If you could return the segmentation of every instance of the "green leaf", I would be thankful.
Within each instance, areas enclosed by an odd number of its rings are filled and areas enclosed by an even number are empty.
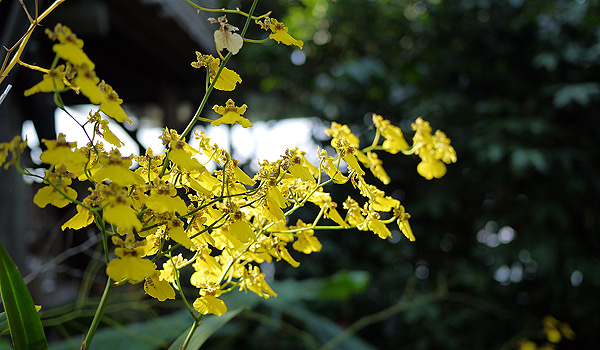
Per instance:
[[[9,328],[6,314],[7,313],[4,312],[0,313],[0,335],[1,335],[9,331]]]
[[[130,350],[130,349],[141,350],[149,350],[166,349],[177,336],[192,323],[192,319],[186,309],[170,314],[156,317],[144,322],[140,322],[121,326],[116,325],[99,329],[96,333],[91,349]],[[76,350],[80,349],[81,344],[72,339],[83,339],[84,334],[58,342],[50,343],[52,350]]]
[[[0,287],[1,295],[7,318],[13,343],[15,350],[25,349],[29,350],[36,349],[48,349],[47,343],[41,322],[30,294],[16,266],[0,242]]]
[[[107,327],[97,330],[91,349],[127,350],[132,349],[138,350],[179,349],[188,333],[193,320],[186,309],[171,314],[160,316],[147,321],[120,326]],[[237,315],[236,308],[251,308],[263,299],[251,293],[232,292],[222,296],[230,311],[221,317],[211,316],[206,317],[205,322],[199,326],[192,341],[188,346],[187,350],[194,349],[201,345],[207,339],[194,338],[203,336],[207,338],[224,325],[220,324],[217,328],[213,328],[215,322],[228,321]],[[79,344],[72,339],[81,339],[86,335],[80,335],[59,342],[51,343],[52,350],[76,350],[80,348]],[[203,327],[213,329],[205,331]],[[213,317],[217,320],[209,321]]]
[[[12,350],[12,347],[9,340],[8,342],[8,339],[0,339],[0,350]]]
[[[555,92],[554,97],[554,105],[558,108],[563,108],[574,102],[582,106],[587,106],[593,98],[600,94],[600,84],[596,83],[588,82],[589,83],[571,84],[562,87]]]
[[[551,72],[555,71],[558,65],[559,61],[559,57],[555,53],[551,52],[541,52],[534,57],[533,62],[534,67],[539,68],[544,68],[548,71]]]
[[[342,333],[345,330],[335,322],[304,307],[300,304],[284,306],[277,309],[284,314],[303,322],[307,328],[307,332],[316,338],[320,343],[325,343]],[[355,334],[346,334],[333,348],[337,350],[374,350],[376,348]]]
[[[325,280],[319,294],[322,300],[347,300],[354,294],[362,292],[367,288],[370,280],[370,276],[368,272],[362,271],[342,271]]]

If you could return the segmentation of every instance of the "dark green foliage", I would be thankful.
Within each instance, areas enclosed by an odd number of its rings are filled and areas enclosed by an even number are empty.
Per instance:
[[[301,271],[277,271],[292,276],[331,274],[347,265],[370,272],[371,283],[366,292],[345,303],[316,302],[312,308],[344,325],[399,301],[405,291],[428,294],[448,282],[449,296],[416,312],[405,312],[362,330],[359,335],[378,348],[511,348],[520,334],[542,343],[541,321],[548,314],[571,325],[579,337],[574,341],[563,341],[558,348],[589,348],[600,343],[597,292],[600,285],[599,238],[600,159],[599,154],[600,9],[597,1],[392,1],[289,1],[288,16],[283,19],[293,35],[305,41],[306,63],[296,68],[271,57],[289,56],[293,48],[277,47],[265,54],[264,48],[249,48],[244,54],[249,62],[268,62],[268,73],[248,66],[245,81],[247,99],[259,99],[252,89],[268,91],[267,98],[281,97],[264,117],[316,116],[353,125],[366,144],[372,134],[369,115],[375,111],[410,131],[410,123],[419,115],[447,133],[458,153],[458,163],[448,167],[448,174],[442,180],[428,181],[416,175],[416,159],[381,156],[393,183],[382,188],[405,203],[418,242],[383,243],[363,232],[318,233],[325,250],[302,261]],[[331,40],[322,46],[315,43],[317,35],[330,35]]]
[[[16,266],[2,244],[0,244],[0,287],[2,299],[2,303],[5,311],[0,318],[3,321],[7,321],[7,327],[10,333],[12,339],[13,345],[16,350],[41,350],[48,349],[47,343],[40,319],[30,294]]]

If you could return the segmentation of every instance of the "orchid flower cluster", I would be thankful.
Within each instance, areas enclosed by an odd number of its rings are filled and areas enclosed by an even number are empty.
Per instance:
[[[422,159],[416,170],[427,179],[442,177],[446,171],[445,165],[456,161],[456,154],[445,134],[439,131],[432,135],[430,124],[420,118],[411,125],[415,133],[410,146],[400,129],[381,116],[372,114],[376,133],[371,145],[361,150],[358,137],[348,127],[334,122],[325,132],[330,136],[335,155],[323,149],[318,151],[318,163],[312,164],[298,148],[286,149],[277,161],[259,161],[260,169],[251,177],[226,150],[210,140],[204,132],[190,132],[198,122],[205,122],[214,127],[224,124],[251,127],[253,123],[243,115],[249,109],[245,103],[238,107],[231,98],[212,109],[222,117],[212,120],[201,116],[212,90],[233,91],[242,80],[239,74],[226,67],[227,61],[241,50],[244,44],[273,40],[286,45],[303,46],[303,42],[292,37],[283,23],[269,15],[253,16],[255,1],[250,13],[228,10],[248,18],[242,31],[229,23],[226,15],[208,20],[218,26],[214,34],[218,56],[196,52],[197,58],[191,65],[206,72],[206,94],[197,112],[182,133],[165,128],[161,138],[166,150],[156,154],[149,148],[143,156],[124,155],[116,148],[123,144],[109,128],[113,122],[131,122],[116,91],[94,72],[95,65],[83,50],[83,41],[61,24],[46,33],[56,43],[53,47],[56,57],[50,69],[34,68],[44,73],[41,82],[25,91],[25,95],[45,92],[54,94],[56,105],[66,111],[60,95],[71,90],[88,98],[98,108],[90,111],[86,125],[93,125],[93,132],[88,133],[89,142],[83,146],[70,141],[61,133],[56,140],[42,140],[46,147],[40,158],[48,167],[43,177],[38,175],[44,186],[35,193],[34,202],[38,207],[75,205],[77,212],[61,228],[77,230],[94,224],[102,233],[108,279],[107,291],[126,283],[141,284],[148,295],[161,301],[175,299],[178,294],[194,319],[192,334],[205,314],[223,315],[228,309],[221,295],[235,290],[252,292],[264,298],[276,297],[277,293],[269,286],[260,267],[261,263],[282,260],[294,267],[300,266],[293,255],[319,252],[322,246],[315,233],[320,230],[355,229],[372,232],[382,239],[392,236],[388,225],[395,224],[410,241],[416,240],[408,221],[410,217],[400,202],[366,181],[366,168],[385,185],[391,182],[376,152],[415,154]],[[31,176],[37,176],[19,167],[18,158],[27,143],[17,138],[0,146],[0,163],[5,163],[10,151],[13,159],[4,166],[15,163],[20,171]],[[340,206],[324,188],[330,183],[349,184],[359,191],[361,198],[348,197]],[[287,218],[305,205],[316,206],[318,213],[312,222],[290,222]],[[270,33],[263,41],[244,38],[251,21]],[[189,304],[183,286],[195,286],[197,291]],[[74,181],[89,183],[87,191],[77,192],[72,186]],[[210,171],[198,156],[206,156],[218,169]],[[91,328],[82,348],[87,348],[95,331]],[[181,278],[183,268],[192,271],[189,281]],[[200,142],[197,148],[192,147],[186,140],[190,136]],[[101,111],[113,120],[102,119]],[[207,9],[194,5],[200,11]]]

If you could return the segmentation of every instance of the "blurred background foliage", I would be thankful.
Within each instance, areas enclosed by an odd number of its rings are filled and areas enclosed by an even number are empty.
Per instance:
[[[598,1],[463,0],[459,1],[353,0],[310,0],[302,1],[260,1],[263,10],[287,6],[287,14],[282,19],[294,36],[306,41],[303,50],[289,53],[289,48],[274,45],[270,50],[248,45],[242,55],[243,99],[261,110],[265,119],[310,116],[349,124],[366,146],[372,140],[371,113],[378,113],[409,131],[411,122],[420,116],[447,133],[458,153],[458,163],[451,166],[442,180],[426,181],[414,172],[418,160],[380,155],[393,182],[381,188],[403,202],[410,214],[417,241],[410,244],[396,232],[390,242],[377,241],[361,232],[324,232],[317,235],[323,242],[323,251],[301,260],[302,266],[297,270],[276,265],[277,276],[299,278],[329,276],[343,269],[364,271],[370,279],[365,291],[351,297],[307,302],[303,306],[344,326],[407,299],[439,295],[362,329],[356,334],[376,348],[422,349],[512,348],[515,340],[524,335],[542,343],[541,319],[549,314],[570,324],[578,335],[576,340],[559,344],[558,348],[592,348],[599,343],[600,318],[597,294],[600,281],[598,213],[600,185],[598,141],[600,137],[599,103],[600,85],[600,14]],[[276,58],[287,54],[296,67]],[[345,199],[348,193],[336,193],[338,201]]]
[[[419,115],[447,134],[458,154],[458,163],[449,166],[446,177],[428,182],[416,173],[417,158],[379,154],[393,182],[377,186],[403,203],[410,215],[417,241],[411,244],[396,229],[386,242],[367,232],[317,231],[324,250],[309,256],[293,255],[302,264],[297,270],[282,263],[261,267],[276,277],[272,285],[280,297],[264,301],[242,293],[230,293],[226,302],[237,316],[225,324],[216,322],[206,348],[298,349],[326,347],[340,349],[514,349],[522,336],[543,344],[542,320],[547,314],[571,325],[578,338],[558,344],[559,349],[591,349],[600,344],[599,260],[600,158],[597,143],[600,138],[600,8],[598,0],[422,0],[261,0],[256,13],[270,12],[287,25],[292,36],[305,41],[303,51],[277,44],[247,45],[230,63],[244,81],[232,94],[234,101],[250,105],[248,117],[253,121],[301,117],[316,117],[349,125],[366,146],[372,139],[371,113],[380,114],[403,128],[411,138],[410,125]],[[137,286],[122,289],[124,299],[109,308],[104,323],[114,328],[98,335],[97,346],[114,349],[164,349],[189,323],[185,315],[171,312],[181,304],[163,303],[157,312]],[[54,332],[49,339],[72,338],[52,348],[78,348],[75,333],[83,332],[93,312],[93,298],[42,313],[45,325]],[[339,205],[349,195],[347,187],[329,189]],[[221,6],[247,8],[248,1],[229,1]],[[89,277],[103,268],[92,262],[83,275]],[[251,26],[248,37],[259,38],[266,34]],[[80,296],[95,288],[89,280],[81,287]],[[182,57],[193,60],[193,52],[181,52]],[[303,221],[312,220],[310,211],[304,212]],[[102,49],[86,40],[90,50]],[[245,304],[253,306],[251,310],[236,309]],[[117,90],[126,100],[128,89]],[[125,307],[136,312],[121,312]]]

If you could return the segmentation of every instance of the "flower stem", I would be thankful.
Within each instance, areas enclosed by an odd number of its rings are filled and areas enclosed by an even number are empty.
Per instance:
[[[231,10],[223,8],[219,9],[215,9],[202,7],[194,3],[190,0],[184,0],[187,2],[191,5],[197,9],[197,11],[213,12],[224,13],[239,14],[252,19],[257,20],[265,17],[269,15],[270,15],[271,11],[267,13],[260,16],[252,16],[253,12],[251,10],[249,14],[248,14],[238,9],[236,10]]]
[[[19,64],[29,69],[41,72],[45,74],[49,74],[51,72],[47,69],[41,68],[41,67],[25,63],[19,59],[17,62]]]
[[[189,344],[193,335],[195,331],[202,322],[201,322],[199,318],[198,320],[194,320],[193,324],[184,342],[180,348],[180,350],[185,350]]]
[[[18,62],[34,30],[44,18],[54,10],[58,6],[66,0],[57,0],[52,4],[30,24],[30,25],[27,31],[11,49],[8,49],[8,53],[0,69],[0,84],[6,78],[8,74],[12,69]],[[12,57],[9,63],[8,61],[11,54],[15,49],[17,49],[16,53]]]
[[[108,278],[105,289],[97,309],[89,329],[87,334],[82,344],[81,349],[85,350],[89,349],[90,346],[104,312],[109,297],[113,287],[112,280]]]
[[[193,127],[199,119],[200,115],[203,110],[214,87],[218,78],[228,61],[231,57],[233,53],[229,52],[222,61],[216,74],[212,82],[209,86],[197,111],[194,116],[180,136],[180,140],[183,140],[192,129]],[[257,4],[259,0],[254,0],[250,10],[248,16],[241,34],[241,37],[244,38],[246,32]],[[189,3],[199,9],[205,10],[207,9],[200,8],[189,0],[185,0]],[[224,9],[220,11],[225,12]]]

